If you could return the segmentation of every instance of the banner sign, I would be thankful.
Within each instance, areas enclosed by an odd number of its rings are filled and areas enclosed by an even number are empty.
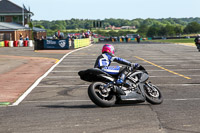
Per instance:
[[[69,49],[69,43],[68,39],[64,40],[44,40],[44,48],[47,49]]]

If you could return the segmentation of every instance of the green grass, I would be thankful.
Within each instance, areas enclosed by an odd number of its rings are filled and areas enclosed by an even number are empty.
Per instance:
[[[10,104],[10,102],[0,102],[0,106],[6,106]]]
[[[189,38],[191,39],[173,39],[159,40],[148,40],[151,42],[155,42],[168,43],[194,43],[194,38]]]

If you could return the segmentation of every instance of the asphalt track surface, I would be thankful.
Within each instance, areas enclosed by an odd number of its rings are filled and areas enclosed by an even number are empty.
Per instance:
[[[109,108],[102,108],[98,107],[91,102],[87,95],[87,88],[90,83],[86,82],[80,80],[77,73],[81,70],[93,67],[97,56],[101,53],[102,44],[96,44],[87,48],[74,52],[69,55],[58,65],[39,84],[18,106],[12,106],[0,107],[0,133],[25,133],[29,132],[34,133],[124,133],[122,132],[131,133],[200,133],[200,117],[199,113],[200,107],[200,89],[199,85],[200,69],[200,53],[193,47],[171,44],[114,44],[114,46],[117,50],[116,55],[132,62],[136,62],[144,66],[150,74],[150,80],[160,88],[164,96],[164,102],[160,105],[152,105],[146,102],[145,103],[131,104],[122,104]]]

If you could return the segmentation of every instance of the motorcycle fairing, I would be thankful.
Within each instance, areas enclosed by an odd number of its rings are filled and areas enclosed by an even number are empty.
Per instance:
[[[142,95],[144,94],[144,87],[143,89],[144,84],[143,83],[139,83],[138,86],[138,88],[137,89],[142,92],[140,92],[142,94],[137,93],[139,92],[134,91],[128,91],[130,92],[126,91],[125,90],[126,95],[120,95],[120,99],[123,101],[140,101],[144,102],[146,100],[146,96]]]

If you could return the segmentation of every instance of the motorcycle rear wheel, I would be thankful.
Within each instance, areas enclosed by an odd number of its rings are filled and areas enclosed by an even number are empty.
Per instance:
[[[152,104],[161,104],[163,101],[163,97],[161,92],[159,88],[152,84],[148,83],[146,83],[144,88],[145,90],[146,97],[146,101]]]
[[[105,83],[99,82],[95,82],[91,84],[88,88],[88,93],[89,97],[92,101],[93,102],[97,105],[101,107],[110,107],[114,105],[116,101],[116,97],[113,93],[112,95],[112,92],[108,92],[107,94],[103,94],[101,90],[101,87],[105,85]]]

